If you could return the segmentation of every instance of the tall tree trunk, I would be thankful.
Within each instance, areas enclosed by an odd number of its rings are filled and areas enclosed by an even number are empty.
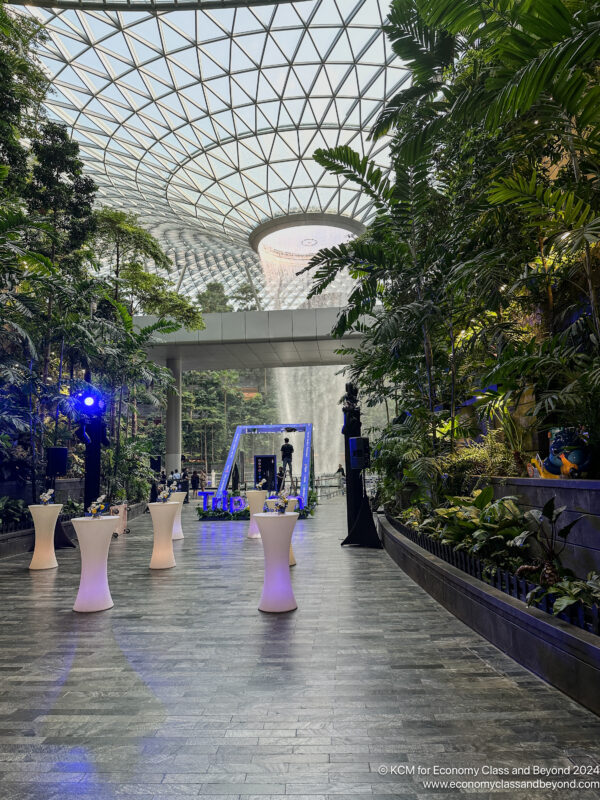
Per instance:
[[[116,479],[117,474],[120,451],[121,425],[121,420],[123,396],[124,387],[121,384],[119,395],[119,400],[116,426],[116,438],[114,458],[114,467],[113,474]]]
[[[544,242],[540,233],[538,240],[540,255],[545,276],[546,292],[547,314],[546,329],[548,334],[551,336],[554,328],[554,300],[551,279],[547,260],[544,249]]]
[[[454,452],[455,438],[456,410],[456,372],[455,349],[455,339],[452,314],[451,312],[450,317],[451,362],[451,407],[450,411],[451,415],[451,421],[450,442],[451,452]]]
[[[137,437],[138,429],[138,422],[137,399],[137,395],[135,383],[132,389],[131,405],[132,415],[132,439],[135,439]]]
[[[31,459],[31,482],[32,504],[36,504],[38,501],[37,476],[37,462],[36,439],[36,435],[35,410],[33,396],[33,359],[30,359],[30,363],[29,367],[30,371],[29,400],[30,441]]]
[[[436,402],[432,371],[433,365],[433,356],[431,342],[426,323],[423,323],[422,327],[423,337],[424,355],[426,368],[428,387],[428,403],[430,412],[432,416],[432,446],[435,454],[437,447],[437,433],[435,420],[433,416],[435,409],[435,402]]]
[[[586,241],[585,246],[584,263],[590,303],[592,318],[597,341],[597,347],[600,347],[600,318],[598,310],[598,303],[597,296],[593,280],[591,252],[589,242]]]
[[[57,398],[55,416],[54,437],[53,441],[55,447],[57,444],[59,415],[59,397],[61,392],[62,384],[63,361],[64,357],[64,335],[62,336],[61,346],[58,377],[57,386]]]
[[[116,253],[115,276],[115,301],[119,300],[118,299],[119,293],[119,287],[120,263],[120,243],[117,235],[116,242]]]
[[[591,254],[589,244],[586,240],[584,255],[584,267],[588,289],[588,295],[590,304],[592,320],[597,340],[600,344],[600,316],[598,306],[597,296],[593,281]],[[576,183],[579,184],[581,180],[581,173],[578,155],[575,148],[573,137],[576,133],[573,129],[574,127],[573,120],[569,120],[570,128],[570,133],[567,137],[573,173]]]

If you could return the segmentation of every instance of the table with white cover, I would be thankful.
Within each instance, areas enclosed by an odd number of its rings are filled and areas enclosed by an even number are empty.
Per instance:
[[[64,505],[52,503],[53,504],[33,504],[28,506],[33,519],[35,531],[35,542],[33,555],[29,566],[30,570],[40,570],[56,568],[58,564],[56,559],[54,545],[54,534],[57,519]]]
[[[294,566],[297,564],[294,552],[292,543],[290,541],[289,558],[289,566]],[[268,498],[266,501],[266,505],[270,512],[275,512],[275,504],[278,500],[275,498]],[[286,509],[288,512],[292,512],[296,505],[296,499],[292,500],[294,501],[288,500],[286,505]]]
[[[182,529],[181,516],[182,508],[184,500],[188,492],[172,492],[169,498],[170,501],[178,503],[178,508],[176,512],[172,532],[172,540],[178,540],[183,539],[184,537]]]
[[[107,558],[115,524],[120,519],[116,516],[77,517],[71,520],[78,538],[81,560],[81,572],[79,589],[73,609],[79,612],[92,612],[104,610],[110,608],[114,605],[109,589],[107,572]]]
[[[262,512],[268,495],[267,490],[249,490],[246,493],[250,515],[250,520],[247,537],[250,538],[260,538],[260,533],[255,519],[255,515]]]
[[[173,548],[173,526],[177,512],[180,508],[180,504],[174,500],[165,502],[148,503],[148,507],[152,518],[154,535],[153,548],[150,564],[150,569],[166,569],[176,566]]]
[[[295,512],[287,512],[283,514],[266,512],[254,514],[260,532],[264,551],[264,580],[262,593],[259,605],[259,610],[272,613],[293,611],[297,606],[291,583],[289,564],[289,555],[293,531],[299,515]]]

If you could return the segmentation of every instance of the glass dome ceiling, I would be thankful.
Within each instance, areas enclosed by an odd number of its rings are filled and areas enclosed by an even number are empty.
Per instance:
[[[172,11],[159,3],[92,0],[54,0],[67,8],[26,7],[43,24],[49,37],[39,53],[54,90],[45,103],[50,117],[66,122],[79,144],[86,169],[99,186],[98,202],[136,212],[149,228],[164,224],[169,230],[168,245],[177,253],[177,226],[246,248],[250,232],[269,219],[301,212],[331,213],[368,223],[372,212],[370,201],[344,179],[329,175],[311,159],[316,148],[347,144],[387,166],[387,142],[370,143],[367,132],[384,103],[408,77],[381,31],[390,0],[285,0],[281,2],[169,2]],[[248,268],[241,270],[241,280],[248,280]]]

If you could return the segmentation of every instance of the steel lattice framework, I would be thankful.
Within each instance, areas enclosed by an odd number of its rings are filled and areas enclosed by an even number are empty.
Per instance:
[[[387,166],[387,143],[368,141],[368,131],[386,99],[407,80],[406,72],[388,47],[382,28],[390,0],[289,0],[239,3],[238,0],[171,2],[172,11],[159,3],[62,0],[64,8],[27,7],[27,11],[42,22],[49,37],[39,53],[54,90],[46,102],[49,115],[66,123],[79,143],[87,171],[99,186],[99,203],[138,212],[155,230],[158,226],[180,269],[185,251],[197,268],[188,270],[188,281],[201,285],[206,280],[206,256],[201,251],[190,256],[180,232],[186,230],[194,251],[207,241],[213,254],[222,249],[237,250],[245,268],[239,270],[241,281],[261,274],[257,256],[248,248],[248,237],[257,226],[274,217],[311,211],[370,221],[371,204],[357,189],[342,178],[329,175],[311,159],[316,148],[347,144]]]

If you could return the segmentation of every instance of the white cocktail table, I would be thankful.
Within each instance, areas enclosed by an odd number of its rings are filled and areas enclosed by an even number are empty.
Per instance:
[[[286,512],[285,514],[271,513],[257,513],[255,517],[261,536],[264,552],[264,581],[259,610],[267,612],[285,612],[293,610],[297,607],[291,584],[289,565],[289,554],[293,530],[299,514]]]
[[[35,542],[33,555],[29,566],[30,570],[40,570],[56,568],[58,564],[56,559],[54,547],[54,533],[57,519],[63,507],[62,504],[36,504],[28,506],[34,522],[35,534]]]
[[[169,502],[174,502],[178,503],[178,508],[176,511],[173,527],[172,534],[172,540],[179,540],[184,538],[181,521],[181,515],[183,503],[187,493],[185,492],[172,492],[170,496]]]
[[[115,516],[104,516],[99,518],[87,517],[75,518],[71,520],[78,538],[81,558],[81,572],[79,589],[73,609],[79,612],[92,612],[104,610],[110,608],[114,605],[109,589],[107,575],[107,560],[109,548],[112,539],[115,523],[119,518]]]
[[[153,524],[154,534],[154,542],[150,565],[150,569],[166,569],[176,566],[173,548],[173,528],[176,515],[180,505],[175,500],[165,502],[156,502],[148,504]]]
[[[266,490],[250,490],[246,492],[250,516],[250,520],[247,537],[250,538],[260,538],[260,532],[255,519],[255,515],[262,512],[268,493]]]
[[[289,566],[294,566],[297,564],[291,541],[290,543],[289,556]],[[276,498],[268,498],[265,502],[270,511],[274,512],[275,508]],[[292,512],[296,504],[295,498],[293,501],[288,500],[286,506],[287,512]]]

